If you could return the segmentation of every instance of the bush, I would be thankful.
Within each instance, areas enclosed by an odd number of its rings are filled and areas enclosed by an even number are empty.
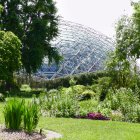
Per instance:
[[[95,82],[98,78],[103,77],[108,75],[106,72],[102,71],[100,72],[86,73],[74,75],[73,76],[69,76],[61,78],[57,78],[53,80],[45,81],[46,88],[49,90],[52,89],[58,89],[60,87],[70,87],[70,80],[73,79],[75,80],[77,85],[86,85],[84,86],[88,85],[92,85],[93,83],[93,79]]]
[[[94,92],[91,90],[86,90],[81,94],[80,94],[78,98],[79,98],[80,101],[84,100],[88,100],[95,96],[95,92]]]
[[[109,77],[103,77],[98,79],[98,84],[100,92],[99,98],[101,102],[102,101],[105,99],[109,89],[111,85],[111,78]]]
[[[47,114],[44,114],[48,116],[63,117],[74,117],[76,114],[78,110],[78,103],[75,95],[71,92],[67,92],[64,94],[61,90],[57,93],[49,94],[41,94],[39,98],[40,105],[42,109],[42,112]]]
[[[37,104],[36,103],[36,102],[29,103],[28,101],[28,104],[25,106],[24,111],[23,117],[24,123],[24,129],[28,132],[32,132],[36,127],[38,123],[39,119],[39,109]]]
[[[110,100],[111,102],[111,107],[113,110],[117,110],[120,109],[124,115],[127,111],[127,108],[130,106],[131,107],[135,105],[139,102],[138,99],[137,95],[135,95],[133,91],[131,89],[121,88],[120,89],[113,91],[114,90],[109,90],[108,97],[107,95],[107,100]]]
[[[82,118],[96,120],[109,120],[109,118],[104,116],[100,113],[89,113],[85,116],[77,116],[77,118]]]
[[[100,113],[88,113],[87,116],[87,118],[95,120],[108,120],[110,119],[104,116]]]
[[[26,84],[22,84],[24,85],[21,85],[20,91],[28,92],[32,92],[30,91],[32,90],[30,86]]]
[[[120,116],[120,118],[121,120],[129,122],[139,122],[140,118],[139,111],[140,113],[140,109],[139,105],[140,106],[138,97],[131,89],[121,88],[120,89],[113,91],[114,90],[109,90],[109,92],[105,101],[104,102],[106,105],[108,102],[108,107],[110,104],[110,108],[113,110],[119,111],[122,115],[123,116]],[[117,116],[113,114],[112,117],[113,118],[115,117],[119,117],[119,116]]]
[[[120,112],[122,111],[113,111],[110,116],[111,120],[114,121],[123,121],[124,120],[123,116],[124,117],[122,113]]]
[[[79,115],[81,116],[85,116],[88,112],[96,112],[97,111],[97,107],[99,103],[97,103],[99,102],[93,99],[89,99],[91,100],[86,100],[79,102],[80,107],[79,111]]]
[[[9,99],[7,103],[4,108],[4,115],[6,128],[12,129],[15,130],[19,130],[21,127],[22,117],[24,109],[24,105],[25,101],[24,100],[20,100],[20,99],[15,98],[13,99]]]
[[[50,89],[48,93],[51,94],[57,94],[59,91],[55,89],[51,89],[51,91]]]

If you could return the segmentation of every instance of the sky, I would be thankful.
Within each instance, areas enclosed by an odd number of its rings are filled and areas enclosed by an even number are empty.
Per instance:
[[[88,27],[90,27],[108,36],[113,38],[115,34],[115,24],[121,16],[121,15],[128,14],[126,15],[131,15],[132,13],[131,1],[129,0],[55,0],[57,4],[56,5],[58,9],[58,14],[66,20],[74,22],[79,23]]]

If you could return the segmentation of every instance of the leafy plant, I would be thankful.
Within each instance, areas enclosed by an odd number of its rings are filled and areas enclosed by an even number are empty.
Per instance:
[[[67,91],[69,92],[64,93],[60,90],[57,94],[57,92],[50,94],[41,94],[39,98],[39,102],[41,106],[43,114],[45,111],[46,113],[47,116],[66,117],[74,117],[78,111],[78,102],[76,97],[74,93]]]
[[[20,91],[21,89],[21,91],[30,92],[32,90],[30,86],[26,84],[25,84],[21,85]]]
[[[25,101],[22,99],[23,100],[16,98],[12,98],[14,99],[9,99],[6,104],[4,108],[4,115],[6,128],[12,129],[15,130],[19,130],[21,127],[22,117],[24,110],[24,105]]]
[[[96,93],[91,90],[85,90],[82,94],[78,95],[79,97],[78,98],[80,101],[84,100],[88,100],[94,97]]]
[[[38,123],[39,119],[39,108],[36,102],[29,103],[28,101],[28,104],[25,106],[24,111],[23,117],[24,123],[24,129],[28,132],[32,132],[36,127]]]
[[[108,120],[110,119],[104,116],[100,113],[88,113],[87,116],[89,119],[98,120]]]
[[[111,85],[111,78],[109,77],[103,77],[98,79],[98,83],[100,94],[99,98],[101,102],[102,101],[105,99],[109,89]]]
[[[119,111],[122,115],[121,114],[120,119],[124,121],[134,122],[138,122],[139,120],[139,101],[138,97],[131,89],[121,88],[120,89],[113,91],[114,90],[109,90],[109,92],[105,101],[104,100],[104,104],[105,104],[109,103],[108,104],[112,110]],[[118,114],[111,114],[112,118],[117,117],[119,117]]]

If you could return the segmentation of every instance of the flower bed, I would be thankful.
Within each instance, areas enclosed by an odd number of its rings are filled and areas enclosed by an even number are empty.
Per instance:
[[[95,120],[110,120],[108,117],[104,116],[100,113],[89,113],[85,116],[78,116],[75,118],[81,118]]]

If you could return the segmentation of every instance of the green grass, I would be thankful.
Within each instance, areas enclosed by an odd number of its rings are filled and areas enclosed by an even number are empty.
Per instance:
[[[46,118],[42,117],[39,123],[39,128],[41,128],[53,130],[62,134],[63,136],[62,140],[139,140],[140,138],[140,124],[127,123],[121,122],[103,121],[96,121],[90,120],[76,119],[58,118]]]

